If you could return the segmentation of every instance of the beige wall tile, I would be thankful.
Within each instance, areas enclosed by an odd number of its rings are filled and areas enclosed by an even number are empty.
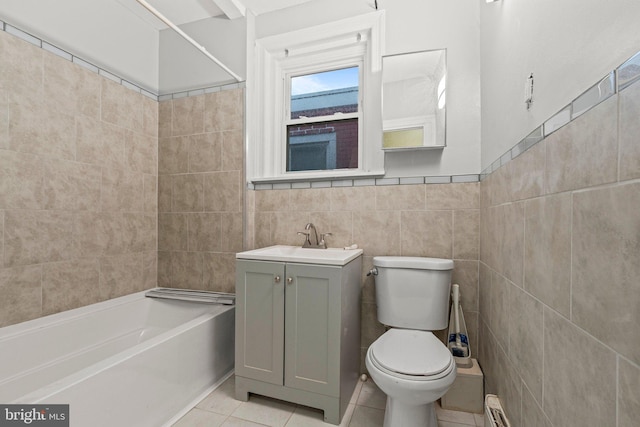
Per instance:
[[[49,211],[6,211],[4,226],[4,266],[14,266],[59,261],[73,257],[73,215],[67,212]]]
[[[39,90],[40,96],[42,92],[43,58],[43,50],[3,31],[0,35],[0,50],[3,54],[3,59],[0,64],[0,81],[8,83],[6,87],[11,87],[12,91],[25,90],[22,88],[34,89]]]
[[[542,141],[506,165],[507,171],[509,190],[509,200],[503,200],[508,201],[522,200],[543,195],[545,191],[545,186],[544,181],[545,177],[546,155],[546,143]]]
[[[173,100],[166,100],[158,103],[158,137],[162,139],[171,137],[173,134],[172,125],[173,121],[172,117],[173,113]]]
[[[143,289],[149,289],[158,286],[158,254],[156,250],[143,253],[143,279],[142,277],[143,285]]]
[[[123,166],[125,163],[125,130],[121,127],[97,120],[81,116],[76,118],[76,159],[81,162],[97,165],[108,165]]]
[[[321,238],[320,233],[325,233],[329,232],[333,234],[324,239],[329,247],[343,247],[350,246],[355,242],[353,238],[353,221],[351,212],[335,212],[310,212],[310,220],[316,227],[319,239]],[[304,236],[299,236],[300,242],[304,242]]]
[[[8,90],[4,89],[0,82],[0,148],[7,148],[9,144],[9,94]]]
[[[406,256],[419,256],[451,259],[453,244],[453,211],[402,211],[401,216],[401,255]],[[376,236],[381,228],[388,227],[387,236],[398,231],[392,225],[376,224],[378,228],[371,229],[372,233],[370,237],[375,241]],[[397,255],[398,253],[391,252],[392,247],[385,255]],[[372,255],[383,255],[374,252]],[[398,211],[391,214],[399,214]]]
[[[74,216],[73,229],[74,236],[73,240],[76,257],[100,257],[108,255],[115,255],[120,254],[124,251],[126,246],[124,232],[125,228],[123,218],[121,213],[111,212],[104,213],[96,212],[80,212]]]
[[[154,137],[157,140],[159,133],[159,102],[143,96],[142,100],[143,116],[143,123],[142,132],[146,135]]]
[[[102,168],[102,182],[101,205],[103,211],[143,211],[144,181],[144,174],[135,172],[122,168]]]
[[[362,275],[361,282],[362,302],[365,303],[375,303],[376,299],[375,288],[375,277],[373,274],[368,276],[366,275],[374,268],[373,263],[373,256],[363,256],[362,265]]]
[[[531,393],[538,402],[542,402],[543,345],[543,304],[517,287],[511,287],[509,294],[509,321],[510,325],[508,353],[523,380]]]
[[[172,136],[190,135],[204,132],[204,100],[203,96],[195,96],[193,97],[186,97],[173,100],[172,125]]]
[[[204,174],[188,174],[184,175],[173,175],[172,206],[173,212],[202,212],[204,209]]]
[[[105,257],[100,259],[100,291],[102,299],[109,299],[140,291],[144,289],[143,276],[143,257],[142,253],[132,254],[119,255],[112,257]]]
[[[42,310],[42,288],[41,283],[42,273],[40,265],[33,265],[20,267],[0,269],[0,294],[3,296],[0,299],[0,327],[6,326],[40,317]]]
[[[188,248],[188,227],[187,229],[188,214],[159,214],[158,219],[158,251],[186,251]]]
[[[482,262],[480,262],[479,269],[478,292],[478,309],[482,318],[488,323],[491,313],[491,289],[493,273],[491,269]]]
[[[243,105],[244,89],[235,89],[233,90],[225,90],[204,95],[205,121],[205,128],[207,132],[235,130],[243,129],[244,123],[243,115],[244,111]]]
[[[271,216],[274,214],[270,212],[264,213],[260,212],[256,212],[254,217],[255,221],[255,229],[254,233],[255,243],[256,248],[266,247],[275,244],[271,237]]]
[[[188,215],[188,251],[209,251],[207,252],[221,251],[222,243],[221,245],[222,227],[221,214],[217,213],[196,213]]]
[[[173,285],[172,271],[171,258],[171,252],[158,250],[157,255],[157,286],[162,287],[172,287]]]
[[[45,197],[44,204],[45,209],[64,210],[97,210],[100,206],[101,182],[102,170],[94,166],[73,162],[52,160],[44,165],[44,193]]]
[[[144,122],[143,115],[143,95],[136,93],[117,83],[105,78],[101,78],[101,119],[106,122],[120,126],[128,129],[142,131]]]
[[[371,211],[375,210],[375,187],[371,186],[366,186],[364,187],[338,187],[332,188],[330,193],[331,199],[330,210],[335,211]]]
[[[299,246],[303,241],[303,237],[297,234],[298,231],[303,231],[305,226],[309,221],[309,212],[275,212],[271,214],[271,238],[272,244]]]
[[[525,205],[525,275],[525,289],[546,304],[568,317],[570,313],[571,275],[571,197],[569,193],[558,195],[529,200]]]
[[[475,260],[479,259],[480,233],[480,210],[459,210],[454,211],[453,226],[453,259],[468,259]]]
[[[367,348],[379,337],[385,332],[385,327],[377,319],[377,307],[375,303],[367,303],[363,302],[361,305],[361,346]]]
[[[5,209],[42,209],[44,205],[44,163],[38,157],[27,154],[18,153],[4,150],[0,150],[0,208]]]
[[[232,171],[230,172],[221,172],[209,173],[204,175],[204,207],[205,211],[242,212],[242,179],[239,171]]]
[[[523,286],[524,240],[524,202],[502,205],[503,214],[502,233],[502,273],[511,281],[515,284],[521,287]]]
[[[640,123],[638,119],[640,116],[640,83],[636,83],[620,92],[619,115],[619,138],[620,160],[620,180],[626,180],[640,178]]]
[[[454,263],[454,268],[451,281],[452,284],[458,284],[460,288],[460,303],[464,311],[478,312],[478,292],[479,270],[478,261],[468,261],[456,260]]]
[[[375,186],[376,210],[425,210],[425,185],[394,185],[392,186]]]
[[[207,290],[221,292],[235,293],[235,254],[231,253],[204,253],[204,286]]]
[[[220,213],[221,229],[221,251],[234,253],[242,251],[243,245],[243,216],[236,213]]]
[[[532,395],[526,385],[523,385],[522,408],[522,427],[553,427],[541,408],[539,404]]]
[[[320,188],[318,189],[293,189],[289,191],[283,191],[279,193],[289,192],[289,196],[288,205],[290,210],[295,211],[304,211],[308,212],[313,211],[329,211],[330,207],[331,193],[331,188]],[[265,210],[281,210],[282,205],[286,202],[286,197],[283,195],[270,200],[268,197],[260,200],[260,206],[264,206],[270,208]]]
[[[44,264],[42,275],[42,311],[44,315],[51,314],[95,303],[101,301],[100,288],[100,267],[97,258]]]
[[[244,166],[244,132],[241,130],[235,130],[233,131],[228,131],[222,132],[222,138],[223,142],[222,149],[222,170],[228,171],[229,170],[242,170]]]
[[[512,284],[504,277],[499,274],[494,272],[492,276],[490,289],[491,309],[489,316],[489,324],[492,331],[495,331],[496,339],[505,352],[508,352],[509,344],[510,329],[512,326],[509,319],[510,309],[509,307],[510,299],[509,295],[512,291]]]
[[[171,257],[172,273],[172,286],[177,288],[198,289],[202,289],[203,285],[203,277],[204,267],[203,262],[204,252],[173,252]]]
[[[552,310],[544,308],[544,335],[543,408],[554,426],[578,427],[590,425],[597,426],[610,425],[615,416],[616,406],[616,357],[614,353]]]
[[[222,169],[222,143],[223,137],[221,133],[203,133],[205,134],[194,135],[190,136],[188,149],[189,167],[189,171],[193,173],[218,171]]]
[[[144,196],[144,201],[143,208],[144,212],[149,213],[158,213],[158,175],[149,175],[145,174],[143,178]]]
[[[72,115],[82,114],[94,118],[98,118],[100,110],[100,92],[101,88],[99,76],[86,70],[78,65],[55,55],[45,54],[43,58],[44,70],[43,76],[44,100],[50,108]]]
[[[547,193],[553,193],[582,188],[617,181],[617,173],[618,154],[617,145],[617,98],[612,96],[609,100],[605,101],[554,133],[546,139],[546,177]]]
[[[305,202],[313,195],[307,192],[311,190],[278,190],[264,191],[260,191],[255,191],[255,208],[256,212],[264,212],[285,211],[289,209],[289,200],[290,194],[295,193],[297,198],[302,198]],[[300,209],[303,211],[309,211],[306,209]]]
[[[131,170],[151,174],[157,174],[157,166],[158,162],[157,155],[157,138],[140,133],[127,130],[125,133],[125,149],[126,163]]]
[[[425,186],[426,192],[426,208],[431,210],[438,209],[479,209],[479,183],[457,183],[455,184],[429,184]]]
[[[172,212],[173,186],[173,175],[158,175],[158,212]]]
[[[189,151],[189,137],[173,137],[171,138],[160,138],[158,144],[158,153],[159,158],[158,163],[158,170],[159,174],[165,174],[188,173],[189,169],[188,155]]]
[[[388,211],[384,211],[378,212],[375,211],[371,212],[353,212],[353,240],[357,245],[364,250],[364,254],[369,256],[392,255],[398,255],[401,253],[400,224],[400,212]]]
[[[124,250],[127,252],[145,252],[157,249],[157,238],[156,234],[157,226],[157,215],[150,215],[142,213],[123,213],[122,215]]]
[[[640,222],[640,182],[576,193],[573,200],[572,265],[572,319],[576,324],[636,363],[640,363],[640,312],[640,285],[638,281],[640,274]],[[621,340],[618,331],[625,331],[625,338]]]
[[[638,424],[640,417],[640,368],[636,365],[634,365],[619,357],[618,361],[619,365],[618,376],[618,427],[632,427]]]

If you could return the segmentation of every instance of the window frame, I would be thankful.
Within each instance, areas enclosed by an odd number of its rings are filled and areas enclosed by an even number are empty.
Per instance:
[[[379,11],[322,25],[259,39],[254,41],[249,67],[250,73],[254,78],[247,83],[247,180],[253,183],[286,182],[378,176],[384,175],[384,157],[382,146],[381,69],[384,11]],[[287,137],[285,122],[289,121],[290,77],[342,68],[350,65],[359,65],[358,168],[315,171],[286,171]],[[336,116],[324,116],[328,120],[337,120]]]

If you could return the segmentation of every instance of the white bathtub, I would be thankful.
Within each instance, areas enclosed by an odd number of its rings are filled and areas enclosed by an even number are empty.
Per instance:
[[[234,306],[229,306],[147,298],[141,292],[0,329],[0,403],[70,404],[70,426],[168,426],[232,373],[234,361]]]

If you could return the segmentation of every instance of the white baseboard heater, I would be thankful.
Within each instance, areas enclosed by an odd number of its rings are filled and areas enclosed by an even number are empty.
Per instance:
[[[511,427],[511,426],[506,416],[499,399],[496,395],[488,394],[485,398],[485,427]]]

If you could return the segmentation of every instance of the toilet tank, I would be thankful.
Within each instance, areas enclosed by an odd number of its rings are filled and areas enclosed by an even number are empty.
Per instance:
[[[373,258],[373,264],[377,271],[375,278],[375,286],[378,321],[388,326],[431,331],[445,329],[448,324],[449,301],[452,269],[454,264],[452,260],[436,258],[379,256]]]

